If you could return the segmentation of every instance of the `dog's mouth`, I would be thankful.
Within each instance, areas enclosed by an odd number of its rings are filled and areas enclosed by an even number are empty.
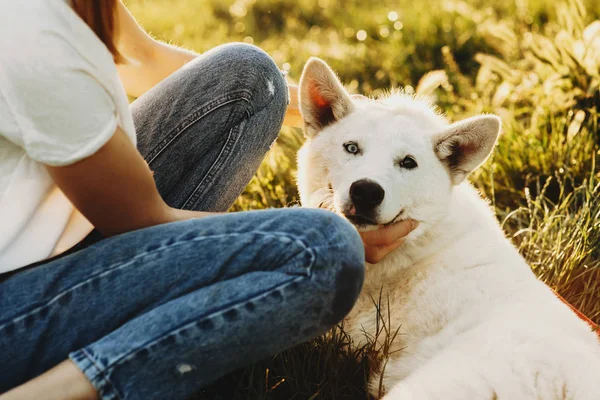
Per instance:
[[[349,211],[344,212],[343,215],[352,223],[357,226],[382,226],[386,227],[392,225],[400,220],[404,213],[404,209],[401,209],[397,215],[394,218],[387,222],[383,223],[378,222],[374,217],[353,213]]]
[[[387,222],[382,223],[377,221],[377,218],[373,215],[367,215],[358,213],[354,206],[349,206],[345,209],[341,210],[334,206],[325,207],[325,202],[321,202],[318,207],[321,208],[328,209],[342,215],[357,227],[378,226],[382,226],[386,227],[392,225],[400,220],[404,214],[405,208],[400,209],[400,210],[396,216]],[[333,195],[333,188],[331,182],[328,185],[328,189]]]
[[[392,225],[400,220],[404,213],[404,209],[401,209],[397,215],[391,220],[388,222],[383,224],[384,226],[388,226]]]
[[[361,226],[374,225],[380,225],[373,219],[365,216],[359,215],[349,215],[345,214],[345,217],[354,224],[357,225]]]

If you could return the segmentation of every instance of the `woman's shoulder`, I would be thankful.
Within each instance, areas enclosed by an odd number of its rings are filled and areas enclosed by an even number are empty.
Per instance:
[[[14,41],[18,41],[39,35],[44,32],[56,32],[68,30],[71,23],[69,14],[70,6],[66,0],[32,0],[22,1],[0,0],[2,12],[0,15],[0,32],[6,34],[5,38]]]
[[[9,64],[19,68],[42,64],[46,67],[54,65],[62,66],[71,61],[86,61],[94,65],[112,64],[112,57],[106,48],[89,27],[77,15],[71,8],[66,0],[30,0],[24,1],[0,0],[1,11],[0,16],[0,62],[4,65]]]

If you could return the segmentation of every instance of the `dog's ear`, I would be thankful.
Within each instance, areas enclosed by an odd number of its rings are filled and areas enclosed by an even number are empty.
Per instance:
[[[340,82],[336,75],[326,63],[320,59],[315,57],[311,57],[305,66],[301,76],[299,96],[300,109],[305,125],[305,132],[308,137],[314,137],[325,127],[332,123],[337,121],[346,116],[352,111],[354,107],[349,95]]]
[[[494,115],[482,115],[463,120],[453,124],[445,131],[437,135],[433,139],[433,144],[436,155],[449,170],[452,181],[455,185],[459,184],[465,179],[468,174],[482,164],[488,157],[492,151],[499,135],[501,127],[501,122],[500,118]]]

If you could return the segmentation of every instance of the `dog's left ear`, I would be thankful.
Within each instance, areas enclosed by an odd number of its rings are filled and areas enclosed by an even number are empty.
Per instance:
[[[433,139],[434,150],[438,158],[445,164],[449,171],[453,184],[458,185],[475,169],[481,165],[488,157],[491,153],[494,147],[500,132],[501,126],[501,122],[500,118],[494,115],[482,115],[463,120],[453,124],[450,128],[440,134],[436,135]]]
[[[301,76],[299,87],[300,91],[299,97],[300,109],[305,125],[305,132],[308,137],[314,137],[324,128],[348,115],[354,108],[353,104],[348,93],[344,88],[335,74],[327,64],[319,58],[311,57],[305,66]]]

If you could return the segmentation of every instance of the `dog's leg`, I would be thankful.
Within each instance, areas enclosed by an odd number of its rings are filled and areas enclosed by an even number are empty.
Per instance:
[[[384,374],[383,382],[386,394],[381,399],[386,400],[466,400],[470,399],[485,400],[496,400],[500,398],[500,394],[507,395],[501,398],[524,398],[517,396],[512,396],[521,389],[517,386],[510,388],[503,388],[502,393],[498,393],[489,374],[494,372],[489,369],[484,360],[476,356],[460,353],[460,348],[455,351],[445,351],[414,370],[407,375],[407,365],[400,359],[395,360],[391,359],[387,364]]]
[[[461,400],[471,399],[492,400],[498,400],[499,396],[481,377],[473,376],[464,380],[453,379],[447,376],[431,375],[425,379],[414,379],[410,377],[405,380],[398,383],[392,387],[382,400]]]

